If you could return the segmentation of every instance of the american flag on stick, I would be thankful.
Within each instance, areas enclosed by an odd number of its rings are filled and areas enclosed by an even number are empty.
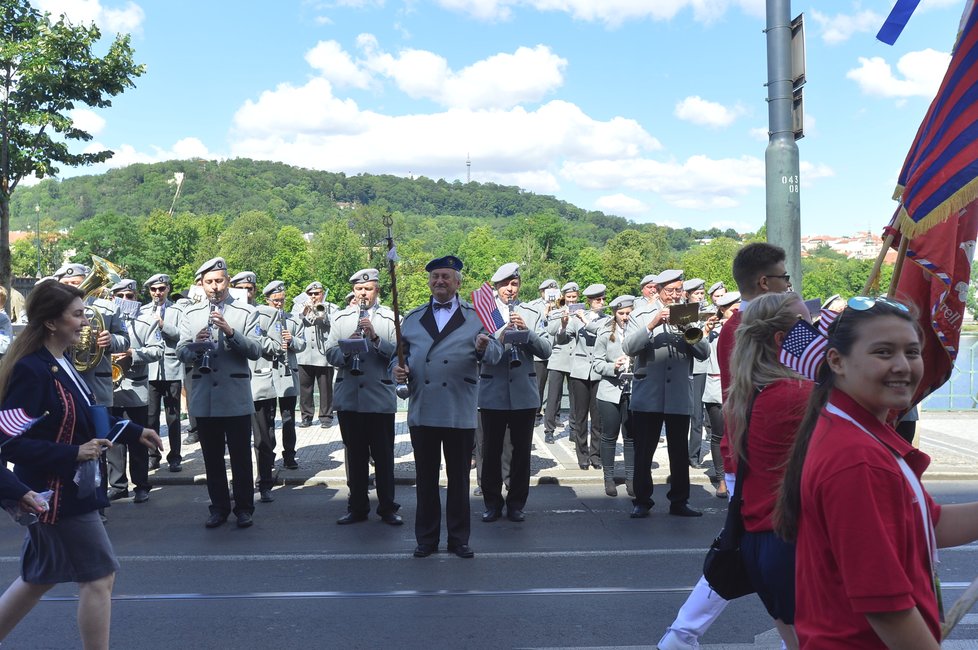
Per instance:
[[[810,380],[815,381],[819,367],[824,358],[828,340],[813,326],[806,321],[800,320],[788,333],[782,344],[779,359],[781,363]]]
[[[14,408],[16,409],[0,410],[0,432],[10,437],[15,437],[20,435],[27,431],[32,425],[47,415],[46,411],[42,416],[36,418],[32,418],[21,408]]]
[[[837,317],[840,314],[829,309],[821,309],[818,324],[818,330],[824,337],[828,338],[828,329],[830,325]]]
[[[493,288],[489,283],[484,283],[481,287],[472,293],[473,305],[486,330],[491,333],[495,332],[506,324],[496,304]]]

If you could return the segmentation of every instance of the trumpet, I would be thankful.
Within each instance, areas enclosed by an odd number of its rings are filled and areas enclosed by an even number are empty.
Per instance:
[[[354,335],[359,337],[363,337],[363,329],[359,322],[361,320],[365,318],[369,318],[369,313],[367,309],[367,303],[366,299],[361,299],[359,306],[358,325]],[[350,374],[354,376],[359,376],[363,374],[360,364],[361,361],[359,353],[355,353],[351,361],[351,365]]]
[[[519,351],[516,344],[511,344],[510,349],[510,358],[509,365],[511,369],[519,368],[522,364],[522,363],[519,357]],[[510,321],[512,325],[515,312],[515,296],[509,300],[508,304]]]
[[[694,345],[703,339],[703,330],[698,326],[699,320],[699,308],[698,303],[677,303],[666,306],[670,310],[669,323],[678,333],[682,334],[683,338],[688,345]]]

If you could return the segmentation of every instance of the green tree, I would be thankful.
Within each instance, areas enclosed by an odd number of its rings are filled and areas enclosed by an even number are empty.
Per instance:
[[[143,254],[144,250],[140,236],[139,222],[135,223],[130,218],[116,214],[102,214],[83,222],[71,232],[68,238],[68,245],[76,249],[73,260],[91,266],[91,255],[100,256],[124,269],[126,277],[136,279],[139,283],[151,274],[151,265]]]
[[[311,245],[313,276],[330,291],[328,298],[333,302],[342,301],[342,297],[348,292],[349,278],[353,273],[367,265],[367,250],[361,246],[361,238],[351,230],[345,220],[340,218],[327,221],[313,239]]]
[[[732,273],[732,262],[741,246],[740,242],[726,237],[721,237],[701,246],[694,246],[682,255],[681,266],[687,278],[701,278],[705,280],[707,288],[716,281],[723,281],[727,287],[736,288]]]
[[[92,140],[91,134],[77,127],[68,113],[78,105],[102,108],[112,105],[109,99],[134,86],[133,79],[143,74],[144,66],[134,63],[129,35],[117,35],[102,58],[93,54],[93,48],[102,37],[97,26],[73,25],[63,16],[54,23],[31,6],[27,0],[0,0],[0,284],[9,289],[11,277],[10,231],[10,197],[22,179],[30,175],[40,178],[56,174],[60,165],[79,166],[105,161],[113,155],[109,150],[72,154],[69,143]]]
[[[570,272],[570,279],[578,283],[582,291],[590,284],[601,283],[605,283],[602,267],[603,261],[602,255],[595,247],[585,247],[579,251],[575,263]]]
[[[294,226],[285,226],[280,229],[276,239],[275,252],[272,261],[272,276],[268,279],[279,279],[285,283],[287,297],[297,296],[311,280],[312,262],[308,244],[299,229]]]
[[[609,300],[618,295],[629,294],[635,295],[642,277],[650,273],[664,270],[669,263],[670,255],[665,237],[660,232],[641,232],[632,228],[621,232],[609,239],[601,252],[601,261],[597,269],[603,279],[599,281],[607,285]],[[584,288],[580,275],[575,272],[575,280]]]
[[[279,226],[271,216],[261,211],[247,211],[232,221],[218,239],[220,255],[226,260],[230,275],[246,270],[254,272],[258,280],[258,290],[272,279],[273,271],[272,255],[277,238]]]
[[[455,254],[463,261],[463,285],[460,291],[464,299],[470,300],[470,294],[484,283],[488,282],[497,269],[502,265],[508,262],[515,261],[511,242],[496,236],[489,226],[480,226],[470,231]]]

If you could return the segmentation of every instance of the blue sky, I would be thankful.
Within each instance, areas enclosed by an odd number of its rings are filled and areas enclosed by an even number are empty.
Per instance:
[[[471,158],[471,180],[510,184],[634,220],[678,227],[756,229],[765,221],[764,152],[767,142],[765,0],[332,0],[221,1],[35,0],[37,7],[81,22],[97,22],[106,33],[131,32],[137,61],[147,64],[147,73],[108,110],[75,112],[77,122],[96,136],[91,147],[115,150],[111,166],[189,157],[269,159],[315,169],[466,180],[466,156]],[[800,140],[802,234],[844,234],[883,227],[895,208],[891,196],[901,164],[946,68],[965,0],[923,0],[895,47],[874,39],[894,0],[792,2],[792,16],[804,12],[807,34],[806,137]]]

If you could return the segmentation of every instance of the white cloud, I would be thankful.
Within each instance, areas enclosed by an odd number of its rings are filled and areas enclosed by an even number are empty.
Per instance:
[[[105,119],[93,111],[86,109],[75,109],[69,112],[69,116],[72,120],[75,127],[87,132],[92,136],[96,136],[100,134],[104,128],[106,123]]]
[[[98,173],[108,168],[118,168],[137,163],[150,163],[181,159],[202,158],[211,160],[224,158],[224,156],[210,151],[198,138],[188,137],[178,141],[169,149],[153,146],[151,152],[139,152],[132,146],[127,144],[114,148],[114,155],[106,163],[89,167],[76,168],[86,173]],[[109,148],[99,142],[91,141],[86,148],[85,152],[92,152],[104,150]]]
[[[751,138],[758,141],[765,142],[769,140],[769,131],[768,127],[754,127],[749,129],[748,134]]]
[[[674,110],[674,115],[681,120],[700,125],[718,128],[728,126],[734,122],[743,109],[738,108],[730,109],[719,103],[706,100],[698,96],[690,96],[678,102]]]
[[[718,220],[710,223],[710,228],[714,228],[722,230],[733,229],[739,233],[746,233],[758,230],[760,224],[752,224],[744,221],[724,220]]]
[[[859,11],[853,14],[838,14],[831,16],[813,9],[811,13],[813,19],[821,28],[821,36],[823,41],[829,44],[836,44],[846,41],[856,34],[877,32],[884,22],[884,16],[870,10]]]
[[[370,73],[358,66],[338,42],[330,40],[320,42],[305,54],[305,60],[311,67],[319,72],[322,77],[337,86],[349,86],[362,89],[366,88],[370,85],[371,79]]]
[[[105,7],[100,0],[38,0],[34,3],[41,12],[50,12],[52,17],[56,19],[63,14],[72,22],[76,24],[88,24],[95,23],[101,28],[111,33],[130,33],[139,31],[145,19],[144,10],[137,4],[131,1],[127,2],[120,8]]]
[[[863,92],[870,95],[899,98],[914,97],[930,98],[936,94],[950,61],[950,54],[929,49],[908,53],[900,58],[895,66],[899,75],[895,75],[890,65],[881,57],[859,58],[860,67],[847,72],[846,77],[855,81]]]
[[[640,200],[620,193],[599,197],[594,203],[595,209],[611,214],[627,217],[632,217],[645,214],[649,212],[650,208],[647,204]]]

